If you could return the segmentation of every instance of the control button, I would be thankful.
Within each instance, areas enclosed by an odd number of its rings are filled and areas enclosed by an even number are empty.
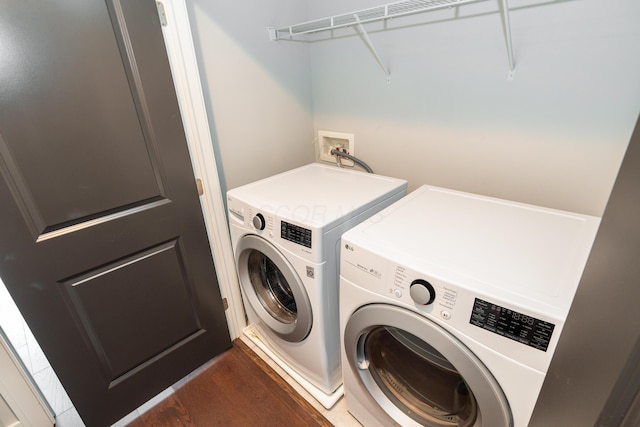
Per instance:
[[[253,219],[253,226],[258,230],[264,230],[265,226],[266,225],[264,216],[262,214],[258,213]]]
[[[435,290],[431,284],[425,280],[421,279],[416,279],[411,283],[410,290],[410,295],[414,302],[421,305],[428,305],[432,303],[435,299],[436,294]]]
[[[401,298],[402,296],[402,291],[399,289],[395,289],[393,292],[394,296],[398,298]]]
[[[444,309],[441,313],[442,318],[446,320],[452,319],[451,318],[451,313],[449,311],[445,310]]]

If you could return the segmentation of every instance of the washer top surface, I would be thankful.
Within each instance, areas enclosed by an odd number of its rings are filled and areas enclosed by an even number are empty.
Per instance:
[[[354,215],[400,191],[406,191],[407,182],[404,180],[316,163],[313,163],[227,191],[228,197],[237,199],[259,210],[306,224],[319,227],[328,225],[346,216]]]
[[[462,286],[507,298],[515,294],[520,301],[532,300],[567,312],[573,298],[599,225],[599,218],[424,185],[382,212],[372,221],[366,221],[345,233],[343,240],[400,264]]]

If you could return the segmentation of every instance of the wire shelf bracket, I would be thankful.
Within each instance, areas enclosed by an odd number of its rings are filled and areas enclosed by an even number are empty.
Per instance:
[[[378,54],[366,31],[362,25],[357,15],[353,15],[357,23],[356,28],[358,29],[363,40],[368,47],[378,63],[387,77],[387,84],[391,83],[391,75]]]
[[[295,40],[296,37],[348,27],[355,27],[387,77],[387,82],[390,82],[391,75],[375,49],[363,25],[368,23],[380,21],[437,10],[455,7],[488,0],[405,0],[361,10],[314,20],[279,28],[268,27],[270,40]],[[500,0],[502,21],[504,28],[509,67],[509,79],[513,79],[515,68],[515,64],[512,45],[509,16],[508,0]]]

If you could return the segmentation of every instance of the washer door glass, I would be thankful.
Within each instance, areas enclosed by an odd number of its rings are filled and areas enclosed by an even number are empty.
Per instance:
[[[248,259],[248,269],[250,281],[257,296],[264,309],[270,313],[276,319],[285,323],[293,323],[297,317],[297,307],[294,295],[289,284],[280,269],[264,254],[257,250],[251,250]]]
[[[512,427],[511,410],[500,386],[481,360],[457,338],[442,327],[421,315],[396,306],[383,304],[369,304],[358,309],[349,318],[344,328],[344,346],[348,368],[363,396],[378,413],[371,413],[384,424],[398,424],[404,426],[454,427]]]
[[[369,372],[378,386],[393,403],[417,422],[431,426],[460,426],[469,427],[474,425],[478,415],[477,401],[460,374],[450,362],[431,346],[407,332],[391,327],[376,327],[364,338],[364,352],[369,364]]]
[[[259,321],[269,330],[285,341],[292,342],[299,342],[305,339],[311,330],[312,322],[312,309],[305,286],[290,261],[272,244],[260,236],[250,234],[242,237],[236,248],[236,258],[240,283],[244,298],[258,319],[250,318],[250,321]]]

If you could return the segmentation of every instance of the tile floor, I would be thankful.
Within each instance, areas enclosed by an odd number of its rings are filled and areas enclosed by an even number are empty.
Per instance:
[[[73,405],[21,315],[3,283],[0,280],[0,326],[17,352],[26,368],[45,397],[56,416],[56,427],[85,427]],[[295,389],[334,425],[340,427],[360,427],[359,423],[347,412],[343,397],[330,410],[326,409],[298,384],[281,368],[250,340],[243,336],[243,341],[264,360]],[[112,427],[124,427],[134,419],[167,397],[182,385],[208,366],[205,365],[161,393],[116,423]]]
[[[31,376],[56,416],[60,416],[71,410],[73,405],[52,369],[49,363],[4,285],[0,280],[0,326],[28,372]]]

